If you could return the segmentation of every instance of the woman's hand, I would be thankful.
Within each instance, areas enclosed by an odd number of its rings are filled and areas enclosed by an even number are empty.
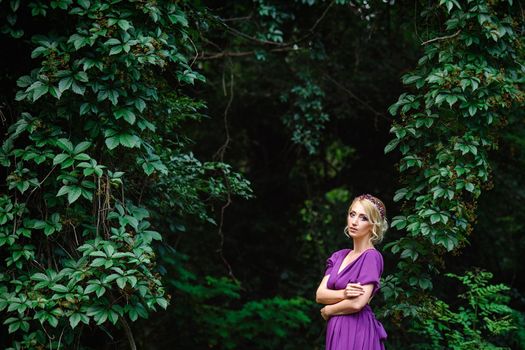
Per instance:
[[[351,298],[359,296],[363,294],[364,290],[360,283],[356,283],[348,283],[345,289],[344,294],[345,298]]]
[[[328,319],[329,319],[331,315],[329,313],[329,307],[328,305],[324,307],[320,310],[321,316],[322,316],[324,320],[328,321]]]

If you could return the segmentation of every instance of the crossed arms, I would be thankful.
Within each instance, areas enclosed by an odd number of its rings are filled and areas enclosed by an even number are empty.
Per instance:
[[[321,309],[321,314],[326,321],[330,316],[350,314],[359,312],[369,301],[371,297],[373,289],[373,284],[360,285],[360,284],[349,283],[345,289],[336,290],[328,289],[327,284],[330,275],[325,275],[316,292],[316,302],[327,305]]]

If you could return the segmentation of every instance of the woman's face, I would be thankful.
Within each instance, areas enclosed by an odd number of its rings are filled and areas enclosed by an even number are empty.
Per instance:
[[[347,222],[349,235],[353,238],[360,238],[365,237],[371,235],[373,225],[370,220],[366,214],[364,209],[360,202],[361,201],[356,201],[352,206],[347,218]]]

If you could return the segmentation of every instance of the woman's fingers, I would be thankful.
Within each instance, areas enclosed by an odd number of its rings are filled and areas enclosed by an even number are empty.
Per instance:
[[[346,288],[348,289],[363,290],[364,290],[363,286],[359,283],[348,283]]]
[[[355,297],[360,295],[364,293],[364,290],[362,286],[358,283],[349,283],[345,289],[345,297]]]
[[[345,293],[346,296],[349,297],[358,296],[363,294],[364,292],[365,291],[357,290],[346,290]]]
[[[321,315],[323,318],[323,319],[327,321],[329,317],[328,316],[326,313],[326,311],[324,307],[320,310]]]

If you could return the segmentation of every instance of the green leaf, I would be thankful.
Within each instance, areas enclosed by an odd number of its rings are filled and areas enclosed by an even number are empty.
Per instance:
[[[106,289],[105,287],[101,286],[99,286],[101,287],[97,289],[96,292],[97,297],[99,297],[99,298],[105,293]]]
[[[69,291],[68,288],[63,285],[59,284],[56,284],[52,286],[51,285],[50,289],[57,292],[63,293],[67,293]]]
[[[73,149],[73,145],[68,139],[62,138],[57,140],[57,146],[67,152],[72,153],[74,148]]]
[[[88,0],[78,0],[79,5],[83,7],[83,8],[87,10],[88,8],[89,10],[90,5],[90,1]]]
[[[20,5],[20,0],[11,0],[10,3],[11,8],[13,12],[16,12],[18,9]]]
[[[8,330],[9,333],[13,333],[19,329],[20,325],[21,322],[15,322],[17,323],[13,323],[9,325]]]
[[[80,110],[79,112],[81,116],[84,115],[89,112],[91,108],[89,107],[91,107],[89,103],[84,103],[80,106]]]
[[[138,142],[139,138],[135,135],[126,134],[122,134],[120,135],[119,136],[119,142],[124,146],[130,148],[132,148],[138,145]]]
[[[53,160],[53,165],[61,164],[63,162],[70,157],[68,154],[62,153],[57,155],[56,155],[54,159]]]
[[[452,107],[453,104],[458,101],[458,97],[455,95],[447,95],[446,100],[450,107]]]
[[[77,94],[80,95],[84,95],[85,91],[85,86],[80,85],[75,82],[73,82],[72,87],[72,91]]]
[[[58,87],[59,87],[59,91],[62,93],[66,90],[70,88],[72,85],[74,80],[73,79],[71,76],[69,76],[60,80]]]
[[[75,146],[73,153],[77,154],[83,152],[88,149],[91,145],[91,142],[87,141],[84,141]]]
[[[62,94],[58,88],[54,86],[50,85],[49,88],[49,93],[54,97],[58,99],[60,99],[60,98]]]
[[[85,294],[89,294],[96,291],[99,287],[101,285],[97,284],[90,284],[85,288],[84,292]]]
[[[162,298],[157,298],[157,302],[163,309],[167,309],[168,303],[166,299]]]
[[[117,54],[121,52],[122,52],[123,48],[123,47],[119,45],[120,46],[113,46],[110,51],[109,54],[110,56],[113,55]]]
[[[397,190],[395,195],[393,199],[395,203],[396,202],[397,202],[404,198],[408,192],[408,189],[404,188],[402,188]]]
[[[431,214],[430,220],[432,224],[434,224],[438,222],[440,222],[441,218],[441,216],[437,213],[432,215]]]
[[[81,315],[78,313],[73,313],[69,318],[69,322],[72,329],[73,329],[77,326],[81,319]]]
[[[121,277],[116,280],[117,284],[120,287],[118,288],[124,289],[127,281],[127,278],[125,277]]]
[[[32,281],[33,280],[38,281],[48,281],[48,276],[42,273],[36,273],[31,276]]]
[[[74,186],[70,186],[70,188],[68,194],[68,201],[70,204],[74,202],[79,198],[82,193],[82,189],[80,187]]]
[[[119,140],[118,136],[111,136],[113,137],[106,138],[105,143],[107,147],[111,150],[112,150],[118,146],[119,144]]]
[[[33,89],[33,101],[35,101],[45,94],[49,91],[49,86],[41,84]]]
[[[134,124],[136,119],[135,115],[131,110],[126,108],[121,108],[123,109],[119,109],[114,112],[114,115],[116,119],[124,118],[128,123],[133,124]]]
[[[61,196],[68,193],[70,189],[70,186],[65,185],[61,187],[56,195],[57,197],[60,196]]]
[[[119,20],[117,23],[120,28],[125,31],[127,31],[131,26],[129,22],[130,21],[124,20]]]
[[[469,182],[465,184],[465,189],[470,192],[473,192],[475,188],[474,184]]]
[[[54,328],[56,328],[58,324],[58,319],[55,317],[51,315],[47,318],[48,323]]]
[[[394,149],[396,148],[400,141],[400,139],[396,138],[392,140],[391,140],[387,145],[384,150],[384,152],[385,154],[390,152]]]
[[[137,99],[135,99],[134,104],[135,108],[140,112],[143,112],[146,107],[146,104],[143,99],[139,98]]]
[[[93,260],[93,261],[90,265],[94,267],[98,267],[103,266],[106,262],[106,258],[97,258]]]

